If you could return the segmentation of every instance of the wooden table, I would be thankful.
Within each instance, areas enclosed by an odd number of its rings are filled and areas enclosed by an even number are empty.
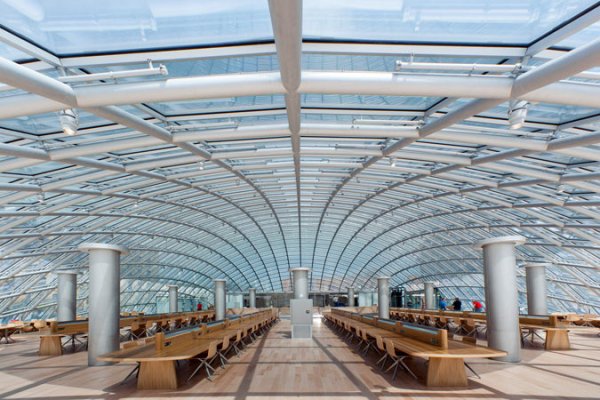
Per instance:
[[[261,324],[271,320],[271,312],[262,311],[259,318],[252,316],[231,322],[229,327],[207,326],[208,331],[198,335],[201,328],[193,328],[164,338],[165,341],[170,341],[171,345],[163,347],[157,342],[131,348],[120,350],[100,356],[97,360],[112,362],[131,362],[140,364],[137,385],[138,389],[143,390],[159,389],[170,390],[177,389],[176,360],[188,360],[208,351],[210,343],[215,342],[222,343],[226,337],[236,337],[237,333],[257,324]],[[156,340],[163,341],[160,337]]]
[[[16,341],[15,340],[11,338],[12,334],[13,334],[19,330],[24,325],[8,324],[6,325],[0,325],[0,343],[2,343],[2,339],[4,339],[6,344],[14,343]]]
[[[164,389],[174,389],[178,388],[176,370],[176,361],[190,359],[207,351],[211,342],[219,340],[212,339],[197,338],[191,341],[166,347],[162,350],[157,350],[154,344],[150,344],[134,348],[121,350],[98,357],[99,360],[113,362],[125,362],[140,363],[140,367],[137,384],[137,388],[141,390]]]
[[[506,352],[482,346],[475,345],[452,340],[447,340],[447,347],[436,345],[402,335],[394,331],[394,325],[390,324],[389,329],[371,325],[363,317],[360,321],[347,316],[331,314],[328,318],[332,318],[339,321],[344,321],[354,327],[365,331],[368,336],[374,338],[378,336],[391,340],[397,350],[412,357],[416,357],[428,359],[426,382],[427,387],[468,387],[468,382],[464,362],[465,358],[485,358],[506,356]]]
[[[388,338],[393,342],[396,349],[413,357],[427,358],[429,360],[427,370],[426,385],[429,387],[468,387],[468,382],[464,362],[465,358],[486,358],[507,356],[506,352],[486,347],[464,343],[453,340],[448,340],[448,349],[441,349],[414,339],[402,337]]]

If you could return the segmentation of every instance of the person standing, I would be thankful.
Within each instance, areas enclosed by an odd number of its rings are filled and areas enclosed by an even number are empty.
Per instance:
[[[447,308],[447,303],[445,299],[445,298],[441,297],[439,303],[439,309],[443,311],[445,311]]]
[[[483,307],[482,303],[477,300],[474,300],[472,301],[473,307],[474,312],[483,312]]]
[[[461,311],[462,305],[462,303],[458,297],[456,297],[452,305],[454,311]]]

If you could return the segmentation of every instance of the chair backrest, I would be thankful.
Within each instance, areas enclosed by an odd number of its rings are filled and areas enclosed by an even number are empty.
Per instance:
[[[135,347],[139,346],[137,345],[139,344],[134,341],[129,341],[131,342],[127,342],[123,343],[123,349],[126,349]]]
[[[382,337],[378,335],[375,336],[377,348],[382,351],[386,351],[385,345]]]
[[[207,358],[212,358],[216,355],[217,351],[217,346],[221,343],[218,341],[214,341],[210,342],[207,354]]]
[[[467,336],[463,336],[462,338],[462,342],[471,344],[476,345],[477,343],[477,339],[474,337]]]
[[[230,344],[230,337],[229,335],[225,335],[222,344],[222,351],[226,350],[228,348]]]
[[[396,353],[394,344],[393,343],[390,339],[385,339],[384,341],[385,345],[385,349],[389,356],[390,355],[392,357],[396,357]]]
[[[236,342],[237,342],[241,341],[242,335],[242,330],[238,330],[236,336]]]

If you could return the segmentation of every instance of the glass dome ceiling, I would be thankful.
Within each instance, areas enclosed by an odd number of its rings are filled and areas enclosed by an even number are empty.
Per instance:
[[[175,282],[186,297],[208,297],[214,278],[227,278],[230,291],[280,292],[290,289],[289,267],[311,266],[311,291],[344,292],[348,286],[372,289],[377,275],[391,275],[393,284],[413,292],[432,279],[444,295],[483,299],[482,258],[472,245],[485,237],[523,234],[528,242],[517,249],[519,262],[542,261],[552,263],[548,270],[550,311],[600,312],[600,131],[600,45],[597,36],[600,5],[593,1],[343,1],[176,1],[140,0],[124,2],[1,0],[0,27],[0,212],[0,319],[44,317],[54,314],[56,270],[80,270],[80,310],[86,310],[86,257],[76,249],[84,241],[119,243],[132,251],[122,259],[122,306],[153,312],[156,295]],[[73,108],[79,115],[78,135],[65,135],[57,112]],[[520,128],[512,129],[509,114],[515,99],[527,102],[527,115]],[[521,304],[525,305],[523,268],[519,268]],[[162,63],[169,73],[138,73],[157,70]]]

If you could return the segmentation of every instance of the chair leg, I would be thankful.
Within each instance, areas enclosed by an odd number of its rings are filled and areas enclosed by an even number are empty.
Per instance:
[[[380,370],[383,370],[385,367],[385,362],[387,361],[388,355],[386,352],[376,363],[376,366],[379,366]]]
[[[417,376],[410,370],[403,360],[407,357],[405,356],[402,357],[398,359],[399,362],[406,371],[416,380],[418,380]]]
[[[128,379],[135,373],[137,378],[138,374],[139,376],[140,363],[138,363],[136,367],[131,371],[129,373],[121,382],[120,385],[121,385],[125,384]]]
[[[469,364],[465,363],[464,362],[465,367],[467,367],[478,379],[482,379],[481,378],[478,374]]]

